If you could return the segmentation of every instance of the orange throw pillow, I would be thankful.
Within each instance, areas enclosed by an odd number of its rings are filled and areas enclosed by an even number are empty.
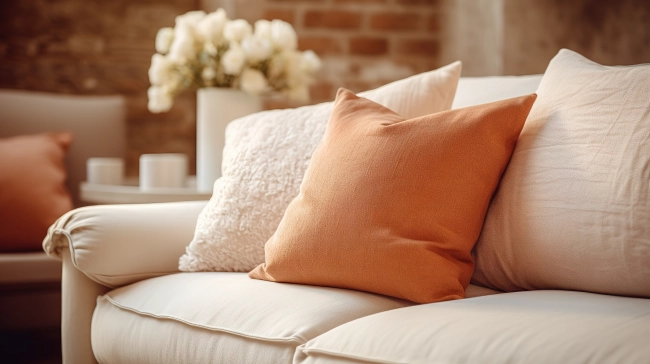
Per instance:
[[[470,253],[479,236],[490,200],[509,159],[536,94],[467,108],[437,113],[408,120],[378,104],[340,89],[324,137],[314,153],[297,197],[289,205],[277,230],[265,246],[265,262],[249,273],[251,278],[273,281],[337,287],[367,291],[424,303],[462,298],[474,269]]]
[[[68,133],[49,133],[0,139],[0,252],[17,251],[40,250],[48,228],[60,216],[73,208],[72,201],[65,184],[66,174],[64,163],[65,154],[72,141],[72,135]]]

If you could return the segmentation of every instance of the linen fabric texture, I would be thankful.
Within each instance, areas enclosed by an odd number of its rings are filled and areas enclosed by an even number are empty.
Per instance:
[[[645,363],[650,355],[650,347],[647,343],[650,332],[650,307],[646,299],[612,296],[581,292],[544,290],[509,293],[449,302],[407,307],[375,314],[343,324],[297,348],[293,364],[348,363],[461,363],[472,364],[495,363],[567,363],[578,364],[601,363]]]
[[[301,181],[313,153],[323,136],[333,102],[293,109],[266,111],[235,120],[227,128],[222,168],[223,176],[215,182],[213,194],[208,204],[199,216],[194,237],[178,263],[181,271],[238,271],[247,272],[264,261],[264,245],[276,230],[286,208],[294,197],[298,195]],[[361,94],[366,97],[410,118],[446,110],[451,107],[461,71],[461,62],[456,62],[439,69],[410,77]]]
[[[498,102],[407,119],[385,107],[341,88],[338,94],[325,136],[313,156],[298,195],[288,207],[278,229],[265,246],[265,262],[249,274],[252,278],[274,281],[337,287],[367,291],[423,303],[463,298],[473,271],[473,264],[470,253],[478,237],[490,199],[507,164],[527,115],[535,99],[535,94]]]
[[[406,301],[367,293],[331,288],[279,284],[249,279],[245,273],[219,272],[202,273],[182,273],[144,280],[109,292],[99,298],[93,315],[91,336],[93,352],[100,363],[166,363],[173,357],[175,362],[190,363],[290,363],[296,347],[338,326],[361,317],[412,305]]]
[[[477,284],[504,291],[547,289],[576,290],[619,295],[650,297],[650,65],[611,67],[599,65],[574,52],[565,49],[560,51],[550,63],[538,89],[539,98],[531,111],[509,165],[487,214],[484,229],[475,249],[476,271],[472,280]]]
[[[0,252],[40,250],[49,226],[60,216],[73,208],[71,197],[65,185],[66,173],[64,162],[65,155],[72,142],[72,135],[68,133],[45,133],[0,139]]]

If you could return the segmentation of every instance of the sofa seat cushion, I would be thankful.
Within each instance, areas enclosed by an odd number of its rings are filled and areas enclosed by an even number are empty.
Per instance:
[[[341,289],[276,283],[250,279],[245,273],[182,273],[150,279],[114,290],[99,298],[93,317],[91,334],[93,351],[100,363],[290,363],[296,347],[321,334],[349,321],[375,313],[411,305],[406,301],[373,294]]]
[[[376,314],[347,323],[297,348],[294,363],[357,363],[361,362],[384,363],[643,363],[650,359],[650,299],[619,297],[580,292],[560,291],[527,291],[416,306]]]

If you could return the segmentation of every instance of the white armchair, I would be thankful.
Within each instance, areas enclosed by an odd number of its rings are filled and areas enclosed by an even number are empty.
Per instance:
[[[82,205],[79,196],[79,184],[86,176],[86,160],[91,157],[124,157],[125,147],[125,99],[121,96],[83,96],[65,95],[17,90],[0,90],[0,138],[56,131],[72,132],[74,138],[73,143],[66,157],[67,186],[77,207]],[[19,253],[0,253],[0,311],[9,313],[0,315],[0,329],[7,330],[55,329],[60,323],[60,297],[61,263],[51,259],[41,251]]]

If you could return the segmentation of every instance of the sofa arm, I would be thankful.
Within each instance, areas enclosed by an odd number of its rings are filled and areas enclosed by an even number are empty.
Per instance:
[[[43,247],[48,255],[60,259],[69,248],[72,264],[95,282],[110,288],[118,287],[149,278],[178,272],[178,260],[193,237],[196,221],[207,201],[130,205],[104,205],[84,207],[70,211],[57,220],[49,229],[48,234],[44,240]]]

